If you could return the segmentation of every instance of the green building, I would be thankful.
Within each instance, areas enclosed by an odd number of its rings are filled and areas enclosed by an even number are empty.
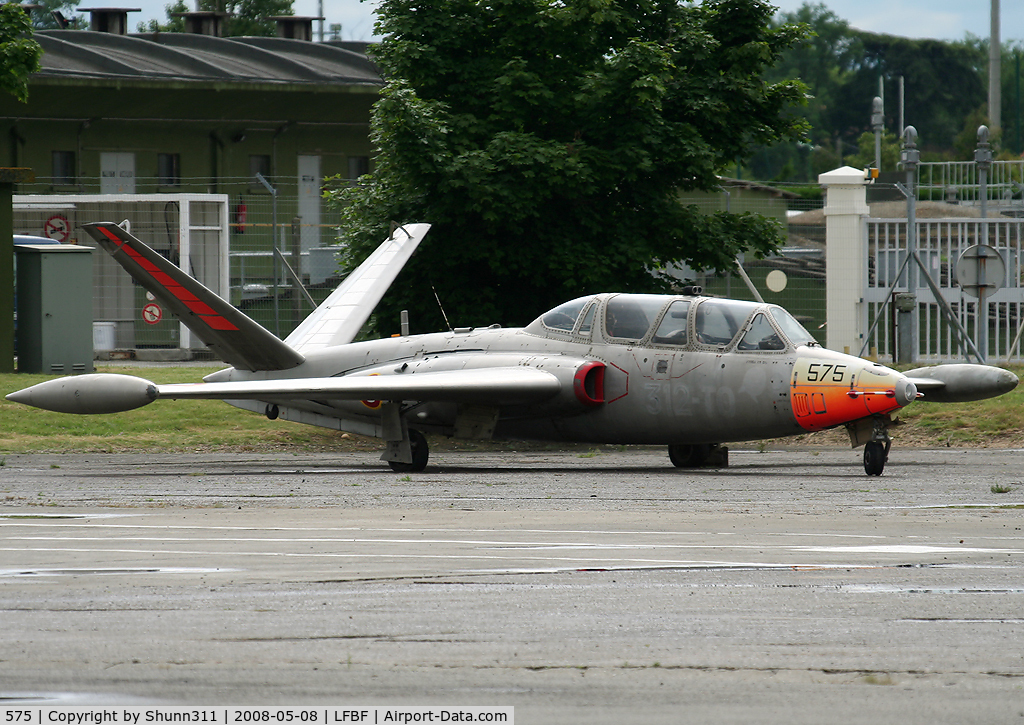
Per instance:
[[[229,195],[232,212],[232,250],[268,248],[250,236],[270,237],[274,195],[256,176],[261,174],[276,192],[279,236],[289,233],[295,216],[300,218],[303,251],[334,242],[337,234],[321,206],[321,181],[330,175],[352,180],[369,170],[372,150],[368,135],[370,111],[382,83],[378,71],[365,53],[365,44],[310,42],[312,18],[278,18],[280,37],[217,38],[208,13],[189,13],[191,33],[118,34],[126,27],[128,10],[93,9],[91,30],[42,30],[34,35],[44,50],[41,70],[30,77],[28,103],[0,99],[0,167],[30,167],[37,181],[16,186],[15,194],[89,194],[216,193]]]
[[[15,185],[14,232],[89,243],[75,224],[98,219],[84,218],[82,209],[94,207],[128,220],[141,238],[157,246],[178,246],[182,195],[211,194],[227,200],[230,299],[273,330],[286,334],[303,312],[288,301],[293,295],[289,278],[273,258],[274,241],[319,300],[333,287],[334,256],[309,252],[338,242],[337,212],[324,206],[321,192],[327,176],[348,184],[372,168],[369,117],[382,85],[380,74],[366,53],[367,43],[312,42],[312,17],[278,17],[278,37],[219,37],[218,13],[187,13],[185,33],[126,34],[128,9],[91,9],[91,30],[41,30],[33,35],[44,49],[40,70],[29,78],[29,103],[0,98],[0,167],[28,167],[36,180]],[[105,301],[116,294],[102,285],[100,264],[94,296],[95,320],[111,320]],[[70,200],[68,196],[109,197],[112,204]],[[275,292],[289,312],[281,326]],[[60,203],[33,205],[28,194]],[[140,340],[121,334],[128,322],[118,322],[118,340]],[[176,346],[171,338],[154,346]],[[154,195],[169,195],[163,205]],[[61,211],[74,206],[76,214]]]

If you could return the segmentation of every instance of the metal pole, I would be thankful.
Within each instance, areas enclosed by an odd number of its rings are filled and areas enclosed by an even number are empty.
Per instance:
[[[1020,91],[1021,79],[1021,60],[1019,48],[1015,53],[1015,127],[1016,131],[1015,138],[1015,150],[1018,155],[1022,153],[1021,142],[1021,95]]]
[[[291,224],[290,251],[292,258],[292,264],[290,268],[285,259],[285,266],[291,274],[293,288],[290,326],[293,330],[301,320],[301,313],[302,301],[299,294],[299,289],[306,291],[301,282],[302,267],[301,250],[301,216],[294,216]]]
[[[919,135],[913,126],[907,126],[903,132],[903,148],[901,152],[901,162],[906,172],[907,204],[907,217],[906,250],[907,256],[917,258],[916,199],[915,183],[920,154],[916,142]],[[919,319],[916,297],[919,287],[919,266],[912,264],[907,266],[907,311],[900,311],[899,340],[900,362],[916,363],[918,357]]]
[[[899,76],[899,101],[898,99],[899,106],[899,128],[904,130],[905,126],[904,114],[905,116],[905,95],[904,76]]]
[[[982,124],[977,131],[978,144],[975,153],[975,162],[977,167],[979,183],[980,215],[984,220],[988,216],[987,211],[987,177],[992,161],[992,152],[989,140],[989,129]],[[982,243],[987,243],[987,232],[986,234]]]
[[[271,235],[273,258],[273,303],[275,336],[280,336],[279,288],[279,252],[277,236],[277,191],[260,172],[256,172],[256,179],[272,194],[272,231]]]
[[[874,98],[872,104],[872,112],[871,121],[874,132],[875,150],[875,168],[881,171],[881,142],[884,129],[884,102],[880,96]]]
[[[986,255],[985,247],[988,243],[989,233],[987,202],[988,193],[987,186],[987,179],[992,160],[992,151],[989,142],[989,129],[983,125],[977,129],[978,144],[975,153],[975,162],[978,170],[980,205],[982,218],[980,239],[978,239],[982,261],[979,265],[979,295],[976,319],[977,323],[976,338],[979,351],[983,362],[987,361],[989,346],[989,323],[988,292],[985,283],[985,265],[983,260]]]
[[[990,28],[989,69],[989,87],[988,91],[989,117],[990,125],[993,131],[998,131],[1001,127],[1001,51],[1000,28],[1000,0],[991,0]]]

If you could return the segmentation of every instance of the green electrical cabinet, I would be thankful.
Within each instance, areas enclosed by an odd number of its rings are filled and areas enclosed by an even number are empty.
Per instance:
[[[91,247],[39,244],[41,245],[16,245],[17,278],[16,283],[18,372],[61,374],[84,373],[93,371],[92,303],[93,279]]]

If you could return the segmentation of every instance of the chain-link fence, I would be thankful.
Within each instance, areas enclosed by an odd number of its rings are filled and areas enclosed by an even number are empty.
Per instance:
[[[292,270],[318,305],[339,283],[336,251],[341,234],[340,210],[318,199],[314,210],[293,183],[274,194],[255,193],[238,196],[190,194],[158,195],[22,195],[15,198],[15,233],[45,236],[64,242],[90,244],[80,225],[95,221],[128,222],[131,232],[283,339],[312,309],[305,295],[295,285]],[[745,259],[744,269],[764,299],[788,308],[816,335],[824,322],[824,223],[797,224],[799,209],[819,205],[759,184],[737,184],[720,193],[687,200],[705,211],[756,212],[776,219],[787,233],[781,253],[766,260]],[[94,296],[92,301],[98,349],[203,348],[200,343],[126,274],[107,254],[94,254]],[[678,278],[703,285],[708,294],[754,300],[753,293],[734,270],[720,273],[677,270]]]
[[[13,221],[15,233],[46,237],[64,243],[92,246],[92,240],[81,226],[90,222],[111,221],[120,223],[166,258],[221,296],[228,297],[229,290],[227,219],[227,197],[223,195],[18,195],[14,197]],[[94,347],[102,349],[177,348],[201,348],[202,342],[194,338],[107,254],[93,253],[92,300],[68,300],[68,304],[91,304],[94,324]]]

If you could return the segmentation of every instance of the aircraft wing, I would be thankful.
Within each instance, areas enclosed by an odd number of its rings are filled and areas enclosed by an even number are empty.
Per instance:
[[[304,362],[304,357],[267,330],[178,268],[160,254],[114,223],[100,222],[82,225],[84,229],[140,284],[152,293],[160,303],[173,312],[223,360],[236,368],[250,370],[285,370]]]
[[[285,404],[296,401],[381,400],[435,401],[497,406],[545,401],[558,394],[562,386],[556,375],[534,368],[518,366],[434,372],[381,375],[354,375],[335,377],[159,385],[135,376],[101,373],[65,377],[47,381],[7,395],[8,400],[56,412],[88,414],[121,412],[141,407],[161,398],[176,399],[258,400]]]
[[[339,285],[337,289],[286,338],[285,342],[296,350],[302,352],[352,342],[375,307],[429,230],[430,224],[409,224],[400,227]]]
[[[281,401],[295,400],[408,400],[503,405],[543,401],[556,395],[562,387],[555,375],[534,368],[510,367],[391,375],[356,375],[322,378],[296,378],[275,380],[156,385],[156,398],[184,399],[251,399]]]

